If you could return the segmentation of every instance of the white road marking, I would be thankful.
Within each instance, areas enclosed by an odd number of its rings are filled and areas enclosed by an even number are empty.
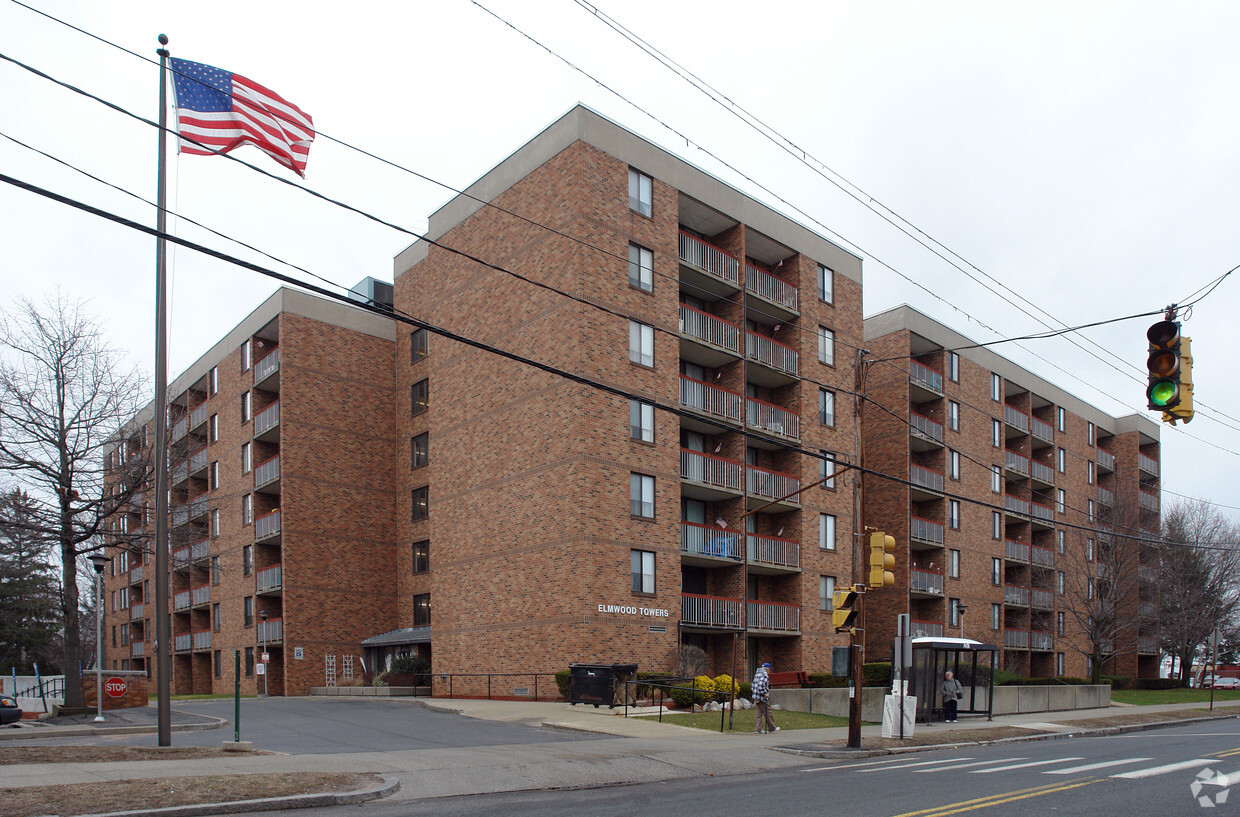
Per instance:
[[[905,759],[901,757],[897,757],[878,761],[873,761],[861,763],[825,766],[800,770],[806,772],[827,771],[841,769],[853,769],[880,766],[884,768],[894,768],[889,764],[902,763]],[[968,760],[972,758],[956,758],[954,759],[946,759],[932,762],[951,762],[951,760]],[[876,772],[879,769],[869,769]]]
[[[1050,760],[1030,762],[987,769],[975,770],[970,774],[979,774],[999,772],[1032,767],[1074,761],[1085,759],[1081,757],[1069,757]]]
[[[1153,759],[1146,757],[1139,757],[1112,761],[1101,762],[1061,769],[1044,771],[1043,774],[1052,775],[1064,775],[1087,772],[1110,767],[1140,762],[1144,762]]]
[[[1125,779],[1138,779],[1160,775],[1176,771],[1214,764],[1219,761],[1212,759],[1196,759],[1162,766],[1111,775],[1112,778]]]
[[[970,760],[973,758],[946,758],[937,760],[886,766],[880,769],[864,769],[859,773],[864,773],[918,767],[935,765],[955,762],[959,760]]]
[[[1024,760],[1026,758],[1020,757],[1014,758],[1007,758],[977,761],[970,763],[963,763],[955,765],[939,767],[932,769],[918,769],[913,773],[933,773],[950,770],[954,770],[1005,762]]]

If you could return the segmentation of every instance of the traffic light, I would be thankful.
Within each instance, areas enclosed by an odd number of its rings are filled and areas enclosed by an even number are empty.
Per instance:
[[[1187,423],[1194,417],[1193,398],[1192,368],[1193,358],[1191,352],[1191,339],[1187,337],[1182,337],[1180,347],[1180,399],[1178,404],[1163,414],[1162,420],[1173,425],[1179,420]]]
[[[869,564],[870,568],[868,585],[869,589],[880,589],[895,585],[895,578],[891,570],[895,565],[895,557],[893,553],[896,545],[894,537],[881,532],[875,532],[870,535],[870,547]]]
[[[860,596],[856,588],[847,590],[835,590],[833,596],[833,623],[836,632],[852,630],[860,611],[856,608]]]
[[[1147,401],[1148,409],[1162,412],[1162,420],[1174,425],[1178,420],[1190,421],[1193,415],[1192,398],[1190,339],[1181,337],[1179,322],[1167,319],[1153,324],[1147,331],[1149,346],[1147,365],[1148,374]]]

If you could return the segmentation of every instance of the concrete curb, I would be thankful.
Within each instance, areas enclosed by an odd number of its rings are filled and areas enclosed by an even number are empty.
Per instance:
[[[0,731],[0,741],[9,740],[23,740],[85,736],[100,736],[153,733],[158,731],[158,725],[145,725],[101,727],[87,725],[73,726],[60,726],[47,724]],[[230,722],[225,719],[211,717],[211,723],[171,724],[170,731],[175,732],[203,731],[222,728]]]
[[[243,813],[261,811],[275,811],[298,808],[309,808],[356,804],[387,797],[399,790],[400,786],[397,778],[382,774],[383,784],[369,789],[331,794],[309,794],[216,803],[208,803],[160,808],[89,814],[81,817],[207,817],[211,815]]]

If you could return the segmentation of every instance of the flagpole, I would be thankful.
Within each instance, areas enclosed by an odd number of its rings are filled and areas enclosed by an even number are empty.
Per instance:
[[[167,70],[170,53],[165,47],[169,38],[161,33],[158,38],[161,48],[157,49],[160,60],[158,159],[157,169],[156,308],[155,390],[154,401],[155,441],[155,595],[158,746],[171,746],[170,709],[171,631],[169,613],[167,457],[166,286],[166,197]]]

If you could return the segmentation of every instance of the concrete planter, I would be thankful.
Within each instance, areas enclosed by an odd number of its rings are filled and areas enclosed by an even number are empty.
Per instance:
[[[994,686],[994,715],[1076,710],[1109,707],[1111,702],[1111,687],[1107,685],[1037,685],[1033,686]],[[848,718],[849,697],[847,688],[825,689],[785,689],[771,690],[771,701],[790,711],[811,712]],[[862,689],[862,720],[878,723],[882,718],[883,698],[888,690],[879,686]],[[977,689],[974,705],[983,711],[986,707],[987,689]],[[965,701],[970,700],[970,689],[965,687]]]

